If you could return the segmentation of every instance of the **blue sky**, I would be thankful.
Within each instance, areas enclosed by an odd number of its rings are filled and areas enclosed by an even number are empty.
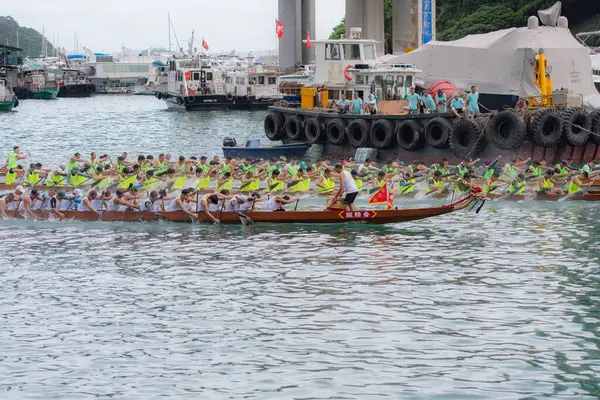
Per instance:
[[[267,50],[275,47],[275,31],[274,22],[277,17],[277,0],[180,0],[168,2],[161,0],[107,0],[99,1],[51,0],[29,0],[25,2],[5,1],[0,12],[16,19],[21,26],[28,26],[41,31],[43,26],[49,41],[58,36],[58,44],[69,49],[73,48],[75,30],[79,43],[96,51],[118,52],[124,46],[134,49],[143,49],[168,45],[167,15],[169,11],[181,46],[185,46],[194,29],[197,37],[204,37],[212,51],[230,51]],[[344,0],[316,0],[317,12],[316,35],[319,39],[328,37],[332,27],[339,23],[344,14]]]

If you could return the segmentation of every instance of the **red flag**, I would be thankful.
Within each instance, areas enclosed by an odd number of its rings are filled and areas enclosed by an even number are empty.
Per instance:
[[[282,23],[278,20],[276,20],[276,33],[278,38],[280,39],[283,37],[284,33],[284,27]]]
[[[389,194],[387,203],[386,210],[392,210],[394,205],[394,186],[392,183],[391,188]]]
[[[202,41],[202,46],[207,52],[209,49],[209,47],[207,43],[203,38]]]
[[[369,201],[369,204],[383,204],[388,202],[388,199],[387,184],[384,184],[379,190],[372,195]]]
[[[311,48],[312,46],[311,41],[310,34],[308,31],[307,33],[306,46],[307,48]]]

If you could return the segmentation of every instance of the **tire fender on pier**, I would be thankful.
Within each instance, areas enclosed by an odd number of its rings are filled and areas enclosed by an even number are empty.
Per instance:
[[[424,138],[419,123],[413,120],[404,120],[406,121],[399,122],[396,127],[396,139],[399,147],[405,150],[418,150],[423,146],[424,142]]]
[[[288,138],[294,141],[298,141],[303,140],[305,136],[304,127],[304,122],[300,117],[296,115],[292,115],[287,118],[284,125],[286,134],[287,134]]]
[[[542,147],[556,147],[560,141],[563,133],[563,127],[564,123],[560,113],[556,110],[552,109],[543,109],[532,112],[530,120],[530,130],[533,141],[538,145]]]
[[[346,129],[346,125],[343,120],[338,118],[334,118],[326,123],[326,131],[327,139],[331,144],[336,145],[344,145],[347,141]]]
[[[437,117],[430,120],[425,127],[424,133],[426,142],[434,148],[440,149],[448,147],[449,137],[453,127],[453,125],[447,118]]]
[[[563,134],[569,144],[575,147],[583,147],[587,142],[590,136],[590,132],[592,125],[592,121],[590,116],[583,107],[572,107],[563,111],[562,115],[564,123],[563,128]]]
[[[517,149],[525,139],[526,133],[524,121],[515,113],[511,111],[502,111],[491,118],[489,125],[491,140],[499,149],[508,150]]]
[[[465,160],[469,158],[473,159],[481,155],[487,144],[484,135],[483,126],[485,125],[485,121],[480,122],[472,119],[461,119],[455,124],[450,136],[449,144],[452,151],[455,156],[462,160]]]
[[[188,96],[187,98],[187,102],[190,103],[194,103],[195,101],[195,96]]]
[[[387,120],[383,119],[379,119],[372,124],[370,131],[370,140],[373,147],[379,149],[387,149],[392,147],[394,143],[395,139],[394,134],[394,128],[393,123]]]
[[[367,147],[369,140],[371,125],[370,121],[362,119],[356,119],[351,121],[347,128],[348,140],[352,146],[358,148]]]
[[[265,134],[268,139],[272,141],[278,141],[282,139],[284,135],[284,126],[285,120],[282,114],[278,113],[269,113],[265,118],[264,122],[264,126]]]
[[[324,132],[320,123],[317,118],[311,118],[306,120],[304,126],[304,130],[306,139],[308,143],[313,144],[320,142],[325,140]]]
[[[591,112],[590,116],[592,124],[591,128],[592,134],[590,134],[590,139],[593,143],[598,144],[600,144],[600,108],[598,108]]]

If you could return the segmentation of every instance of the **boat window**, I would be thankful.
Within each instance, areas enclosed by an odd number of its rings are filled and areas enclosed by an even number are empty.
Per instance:
[[[406,75],[406,86],[408,87],[412,87],[413,83],[413,77],[412,75],[408,75],[407,77]]]
[[[232,82],[231,76],[227,75],[225,78],[225,83],[229,84],[233,83]]]
[[[344,59],[347,60],[359,60],[361,59],[360,54],[360,45],[358,44],[344,44]]]
[[[396,78],[396,85],[400,87],[401,86],[403,86],[404,80],[404,76],[402,75],[397,75]]]
[[[394,76],[392,75],[387,75],[386,78],[386,84],[392,85],[394,82]]]
[[[195,81],[199,81],[200,79],[200,73],[198,72],[194,72],[193,75],[193,79],[191,80]]]
[[[341,58],[340,49],[339,44],[332,43],[328,43],[327,45],[326,43],[326,52],[325,59],[328,60],[340,60]]]
[[[276,83],[276,77],[268,77],[268,84],[271,85],[275,85]]]
[[[258,84],[263,85],[265,84],[265,77],[263,76],[259,76],[258,79]]]
[[[208,81],[212,81],[213,79],[213,73],[211,72],[206,72],[206,80]]]
[[[365,44],[363,45],[364,55],[364,59],[366,60],[370,60],[375,59],[375,49],[373,44]]]
[[[246,83],[246,81],[245,77],[236,77],[236,84],[241,85],[242,85]]]
[[[365,84],[365,75],[359,74],[357,74],[355,80],[356,78],[356,84]]]
[[[374,77],[375,83],[376,85],[381,86],[383,83],[383,76],[379,75],[377,75]]]
[[[256,85],[257,81],[257,77],[253,76],[251,77],[249,77],[249,85]]]

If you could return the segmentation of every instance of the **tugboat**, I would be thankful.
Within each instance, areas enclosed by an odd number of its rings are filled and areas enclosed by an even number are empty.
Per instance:
[[[63,68],[61,71],[62,75],[59,84],[59,88],[58,97],[76,97],[78,98],[89,97],[94,93],[96,89],[95,85],[91,83],[86,74],[77,69],[67,69]]]
[[[12,111],[13,108],[18,106],[19,102],[11,87],[9,80],[6,78],[0,78],[0,112],[5,112]]]
[[[600,156],[600,109],[596,109],[600,98],[593,85],[588,51],[573,38],[563,16],[555,25],[539,26],[537,17],[531,16],[526,27],[470,36],[454,42],[433,42],[386,63],[377,58],[374,41],[360,39],[360,30],[350,29],[356,34],[349,39],[312,41],[316,57],[314,75],[308,84],[288,94],[282,86],[283,95],[299,95],[299,102],[286,102],[270,107],[263,123],[267,138],[275,142],[313,144],[310,152],[314,157],[399,159],[434,162],[446,157],[452,161],[479,158],[489,162],[499,156],[548,161],[572,159],[574,163],[587,162]],[[441,87],[447,98],[445,113],[443,107],[409,112],[406,92],[409,88],[436,90]],[[451,111],[450,94],[456,92],[463,97],[472,86],[483,89],[479,102],[482,113],[473,118],[463,114],[460,119]],[[373,112],[352,113],[338,105],[342,95],[351,100],[355,94],[371,104],[372,93],[377,101],[377,109]],[[484,71],[505,71],[510,78],[495,72],[488,77]],[[438,71],[454,74],[444,79]],[[519,43],[527,43],[530,48],[517,47]],[[448,58],[450,54],[460,54],[456,59]]]
[[[29,99],[50,100],[57,98],[59,91],[56,80],[49,79],[48,73],[43,70],[33,70],[25,72],[24,85]]]

